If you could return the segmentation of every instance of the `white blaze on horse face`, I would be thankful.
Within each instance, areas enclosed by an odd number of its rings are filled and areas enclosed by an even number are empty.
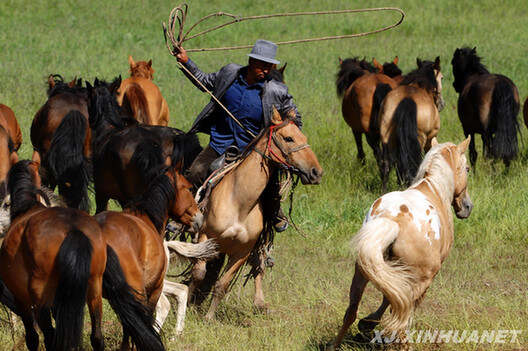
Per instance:
[[[424,233],[424,237],[428,242],[432,246],[432,239],[436,240],[440,240],[440,219],[437,211],[431,203],[423,193],[415,189],[410,189],[402,192],[397,191],[386,194],[374,202],[366,216],[363,223],[382,216],[387,217],[396,218],[401,215],[406,215],[407,211],[414,225],[419,231]]]

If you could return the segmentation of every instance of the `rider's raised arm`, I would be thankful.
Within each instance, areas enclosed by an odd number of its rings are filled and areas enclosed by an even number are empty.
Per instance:
[[[206,73],[200,70],[197,66],[187,55],[185,49],[180,48],[180,52],[176,55],[177,60],[185,66],[193,76],[205,86],[210,91],[214,90],[216,79],[219,72],[210,73]],[[181,69],[184,74],[196,87],[205,92],[202,86],[200,86],[193,77],[188,74],[185,70]]]

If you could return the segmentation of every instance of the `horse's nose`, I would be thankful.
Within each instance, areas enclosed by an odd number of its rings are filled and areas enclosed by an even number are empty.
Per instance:
[[[204,218],[202,213],[199,210],[195,215],[192,220],[191,227],[193,233],[198,233],[202,227]]]
[[[322,178],[323,172],[322,168],[318,168],[314,167],[310,170],[310,180],[312,183],[313,184],[318,184],[320,183]]]

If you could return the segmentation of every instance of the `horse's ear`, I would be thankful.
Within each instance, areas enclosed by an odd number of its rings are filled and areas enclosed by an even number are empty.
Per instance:
[[[282,123],[282,118],[280,114],[274,105],[272,107],[272,116],[271,120],[272,124],[277,125],[281,123]]]
[[[476,48],[477,50],[476,45],[471,51],[472,53],[476,54]]]
[[[86,87],[88,91],[89,94],[91,95],[93,88],[91,84],[87,81],[85,81],[86,83]]]
[[[373,66],[377,69],[379,73],[383,73],[383,67],[374,57],[373,60]]]
[[[71,89],[72,88],[76,86],[77,77],[75,77],[72,81],[68,83],[68,85]]]
[[[287,112],[287,115],[289,119],[293,120],[295,119],[297,114],[296,115],[296,110],[292,108],[292,109]]]
[[[438,145],[438,141],[436,137],[433,137],[431,140],[431,146],[433,147],[437,145]]]
[[[49,89],[52,89],[55,85],[56,83],[54,79],[53,75],[49,75],[48,79],[48,83]]]
[[[131,55],[129,55],[128,59],[130,67],[131,68],[133,68],[135,65],[135,63]]]
[[[340,67],[342,65],[343,61],[341,57],[338,57]]]
[[[421,61],[418,57],[416,60],[416,61],[418,68],[421,68],[423,64],[422,61],[422,59]]]
[[[118,75],[120,76],[115,79],[114,80],[109,88],[109,91],[113,94],[117,93],[117,91],[119,88],[121,84],[121,79],[122,81],[121,75]]]
[[[287,65],[287,61],[282,67],[277,70],[282,74],[284,74],[285,69]]]
[[[100,83],[97,77],[96,77],[94,81],[94,87],[98,87],[100,84]]]
[[[439,71],[440,69],[440,58],[441,57],[437,56],[434,63],[434,68]]]
[[[396,55],[393,61],[394,64],[397,65],[398,65],[399,59],[398,55],[397,57]]]
[[[152,59],[150,59],[147,64],[147,65],[150,69],[152,65]]]
[[[466,151],[468,147],[471,140],[471,135],[468,135],[467,139],[462,142],[458,145],[457,146],[457,150],[458,150],[460,154],[464,154]]]

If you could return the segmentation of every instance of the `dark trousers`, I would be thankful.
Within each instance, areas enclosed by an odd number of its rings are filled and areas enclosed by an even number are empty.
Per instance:
[[[200,186],[202,186],[209,174],[209,168],[212,162],[220,156],[217,152],[208,145],[198,154],[198,155],[189,168],[185,174],[185,176],[193,185],[196,191]]]

